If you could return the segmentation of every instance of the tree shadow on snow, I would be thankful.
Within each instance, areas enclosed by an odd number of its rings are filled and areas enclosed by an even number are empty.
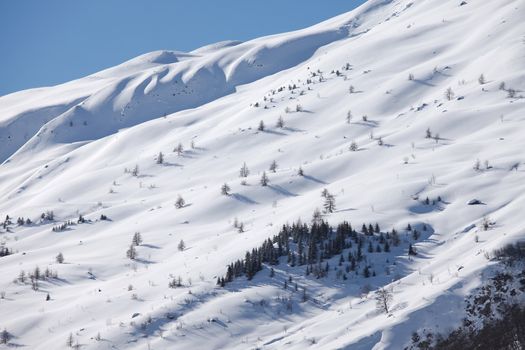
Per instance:
[[[142,248],[143,247],[154,249],[163,249],[160,247],[155,245],[149,244],[141,244]]]
[[[282,129],[292,132],[305,132],[305,130],[292,127],[285,127]]]
[[[310,175],[303,175],[304,178],[311,181],[322,184],[325,184],[326,186],[327,183]]]
[[[296,194],[291,192],[279,185],[268,185],[269,188],[276,192],[285,196],[289,196],[294,197],[298,195]]]
[[[164,162],[163,164],[164,166],[173,167],[182,167],[182,165],[181,164],[168,162]]]
[[[277,135],[282,136],[286,136],[286,134],[285,133],[274,130],[265,129],[263,132],[264,133]]]
[[[230,196],[235,199],[241,202],[248,204],[259,204],[259,203],[243,195],[236,193],[234,193]]]
[[[423,80],[418,79],[414,79],[413,81],[419,84],[431,87],[435,87],[437,85],[429,83]]]

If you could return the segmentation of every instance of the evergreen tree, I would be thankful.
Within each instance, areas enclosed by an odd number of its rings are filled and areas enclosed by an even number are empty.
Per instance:
[[[486,80],[484,74],[481,74],[478,79],[478,81],[480,85],[484,85],[486,82]]]
[[[4,329],[0,334],[0,344],[8,344],[9,341],[11,337],[8,331],[4,328]]]
[[[385,239],[384,248],[384,252],[390,252],[390,246],[387,239],[386,241]]]
[[[269,170],[273,172],[274,174],[276,171],[278,166],[276,161],[274,159],[270,165]]]
[[[322,216],[320,210],[317,208],[316,208],[313,213],[312,220],[312,224],[320,224],[322,220]]]
[[[227,196],[231,195],[230,194],[229,192],[231,189],[228,185],[227,183],[224,183],[221,188],[221,194]]]
[[[139,168],[138,164],[136,164],[132,171],[132,176],[137,177],[139,174]]]
[[[336,207],[335,202],[335,198],[332,194],[328,194],[323,205],[324,209],[326,213],[332,213],[335,211]]]
[[[303,167],[299,167],[298,171],[298,175],[300,176],[304,176],[304,172],[302,168]]]
[[[175,203],[175,207],[178,209],[183,208],[185,205],[185,201],[179,194],[178,197]]]
[[[276,123],[276,127],[283,129],[282,128],[284,127],[285,123],[282,117],[283,116],[279,116],[279,117]]]
[[[132,244],[135,246],[139,246],[142,242],[143,241],[140,232],[135,232],[132,239]]]
[[[368,265],[367,267],[366,265],[363,271],[363,275],[365,278],[369,278],[371,274],[370,273]]]
[[[261,177],[260,182],[261,186],[265,187],[266,186],[267,186],[269,182],[269,178],[267,176],[265,171],[263,171],[263,173]]]
[[[177,247],[179,251],[184,251],[185,247],[186,247],[185,242],[181,239]]]
[[[259,131],[263,131],[265,130],[265,126],[263,121],[262,119],[259,123],[258,128]]]
[[[134,245],[132,243],[129,248],[126,252],[126,257],[132,260],[135,260],[138,255],[138,254],[136,250]]]
[[[66,341],[66,345],[71,348],[73,347],[74,341],[73,335],[74,334],[70,333]]]
[[[245,162],[244,162],[240,170],[240,177],[244,178],[248,177],[249,173],[250,173],[248,168]]]
[[[56,257],[56,262],[60,264],[62,264],[64,261],[64,257],[62,253],[60,252]]]
[[[176,152],[178,156],[181,156],[183,154],[184,148],[182,144],[183,143],[180,143],[175,147],[174,152]]]
[[[445,98],[450,101],[451,100],[453,99],[455,95],[451,87],[449,87],[445,92]]]
[[[159,164],[163,164],[164,160],[164,156],[162,152],[159,152],[159,153],[157,157],[156,163]]]

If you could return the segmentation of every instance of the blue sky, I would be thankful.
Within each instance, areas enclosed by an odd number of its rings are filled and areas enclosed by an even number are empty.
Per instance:
[[[28,88],[58,84],[93,73],[144,53],[160,49],[167,49],[188,51],[209,43],[230,39],[243,40],[303,28],[357,7],[363,0],[191,0],[0,0],[0,95]]]

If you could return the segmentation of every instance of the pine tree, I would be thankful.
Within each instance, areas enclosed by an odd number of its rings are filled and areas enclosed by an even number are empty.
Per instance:
[[[285,125],[285,123],[282,117],[283,116],[279,116],[279,117],[276,123],[276,127],[280,128],[282,129]]]
[[[183,196],[178,195],[178,197],[175,203],[175,205],[176,209],[180,209],[184,207],[185,205],[185,200],[181,197]]]
[[[445,92],[445,98],[450,101],[451,100],[453,99],[455,95],[451,87],[449,87]]]
[[[56,257],[56,262],[60,264],[62,264],[64,261],[64,257],[62,253],[60,252]]]
[[[177,247],[179,251],[184,251],[185,247],[186,247],[185,242],[181,239]]]
[[[221,194],[227,196],[231,195],[230,194],[229,192],[231,189],[228,185],[227,183],[224,183],[221,188]]]
[[[240,170],[240,177],[244,178],[248,177],[249,173],[250,173],[248,168],[245,162],[244,162]]]
[[[358,150],[358,146],[356,142],[354,141],[352,141],[349,149],[352,151],[356,151]]]
[[[174,152],[176,152],[178,156],[181,156],[183,154],[184,148],[182,144],[183,143],[179,143],[174,150]]]
[[[48,292],[46,296],[46,301],[50,301],[51,299],[50,295]]]
[[[135,232],[132,239],[132,244],[135,246],[139,246],[142,242],[143,241],[140,232]]]
[[[413,256],[417,255],[417,253],[415,249],[413,247],[411,243],[409,246],[408,253],[408,255]]]
[[[132,171],[132,176],[137,177],[139,174],[139,168],[138,164],[136,164]]]
[[[74,334],[70,333],[66,341],[66,345],[71,348],[73,347],[74,341],[73,335]]]
[[[132,260],[135,260],[138,255],[134,245],[132,243],[129,248],[126,252],[126,257]]]
[[[258,128],[259,131],[263,131],[265,130],[265,126],[263,121],[262,119],[259,123]]]
[[[332,213],[335,211],[336,207],[335,202],[335,198],[332,194],[328,194],[323,205],[324,209],[326,213]]]
[[[270,165],[269,170],[273,172],[274,174],[276,171],[278,166],[276,161],[274,159]]]
[[[304,172],[302,168],[303,167],[299,167],[298,171],[298,175],[300,176],[304,176]]]
[[[263,173],[261,177],[260,182],[261,186],[263,186],[263,187],[267,186],[269,182],[269,178],[267,177],[266,172],[263,171]]]
[[[363,271],[363,275],[365,278],[369,278],[371,274],[370,273],[368,265],[367,267],[366,265]]]
[[[162,152],[159,152],[159,153],[157,157],[156,163],[159,164],[163,164],[164,160],[164,156]]]
[[[347,113],[346,120],[347,124],[350,124],[351,122],[352,116],[352,112],[349,110]]]
[[[485,80],[484,74],[481,74],[478,79],[478,81],[480,85],[484,85],[486,82],[486,78]]]
[[[4,329],[0,334],[0,344],[8,344],[9,341],[11,336],[10,335],[8,331],[4,328]]]
[[[322,220],[322,216],[320,210],[317,208],[316,208],[313,213],[312,218],[312,224],[320,224]]]

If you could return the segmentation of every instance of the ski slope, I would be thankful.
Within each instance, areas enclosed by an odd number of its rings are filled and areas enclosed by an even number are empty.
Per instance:
[[[462,321],[465,296],[482,283],[493,262],[486,258],[498,246],[524,238],[525,162],[525,3],[520,0],[468,0],[464,6],[455,0],[371,0],[355,10],[309,28],[243,42],[231,41],[207,46],[192,52],[160,51],[146,54],[104,71],[57,86],[27,90],[0,97],[0,215],[12,217],[16,223],[0,229],[0,241],[14,253],[0,258],[1,327],[12,334],[11,344],[33,349],[65,349],[69,333],[84,349],[403,349],[413,332],[426,327],[446,332]],[[277,233],[282,225],[299,219],[309,223],[316,207],[322,209],[321,191],[325,188],[335,195],[337,210],[322,217],[334,226],[346,219],[355,227],[376,222],[386,230],[397,229],[405,243],[411,242],[405,227],[428,225],[430,233],[414,244],[419,255],[409,258],[405,252],[395,250],[376,259],[377,275],[369,278],[354,275],[345,282],[332,273],[321,279],[305,276],[304,267],[276,266],[273,278],[267,266],[250,281],[242,277],[223,288],[216,287],[217,277],[224,275],[226,266]],[[36,266],[58,272],[58,278],[40,282],[37,292],[17,279],[21,270],[32,272]],[[383,287],[394,288],[390,316],[376,310],[374,290]],[[134,232],[144,237],[135,260],[125,258]],[[302,303],[300,291],[282,289],[290,275],[313,299]],[[51,228],[81,215],[89,221],[56,233]],[[169,280],[181,275],[184,287],[168,288]],[[239,170],[245,161],[251,172],[247,178],[239,178]],[[269,187],[258,183],[264,170],[270,179]],[[224,182],[232,188],[229,197],[219,193]],[[32,224],[16,226],[17,217],[30,218]],[[54,221],[40,219],[45,211],[54,211]],[[174,207],[179,195],[187,202],[183,209]],[[423,203],[426,197],[443,199],[431,206]],[[245,233],[232,226],[235,219],[244,223]],[[292,300],[292,312],[283,305],[283,298]],[[54,260],[60,251],[66,259],[61,265]],[[279,165],[274,173],[268,169],[274,159]],[[164,164],[156,163],[159,152],[164,154]],[[491,223],[488,230],[482,229],[484,218]],[[280,116],[285,121],[282,128],[275,126]],[[187,246],[182,252],[177,247],[182,239]],[[454,93],[448,100],[445,93],[449,87]],[[185,148],[178,154],[175,150],[179,143]],[[476,198],[482,205],[467,205]],[[130,172],[137,165],[137,177]]]

